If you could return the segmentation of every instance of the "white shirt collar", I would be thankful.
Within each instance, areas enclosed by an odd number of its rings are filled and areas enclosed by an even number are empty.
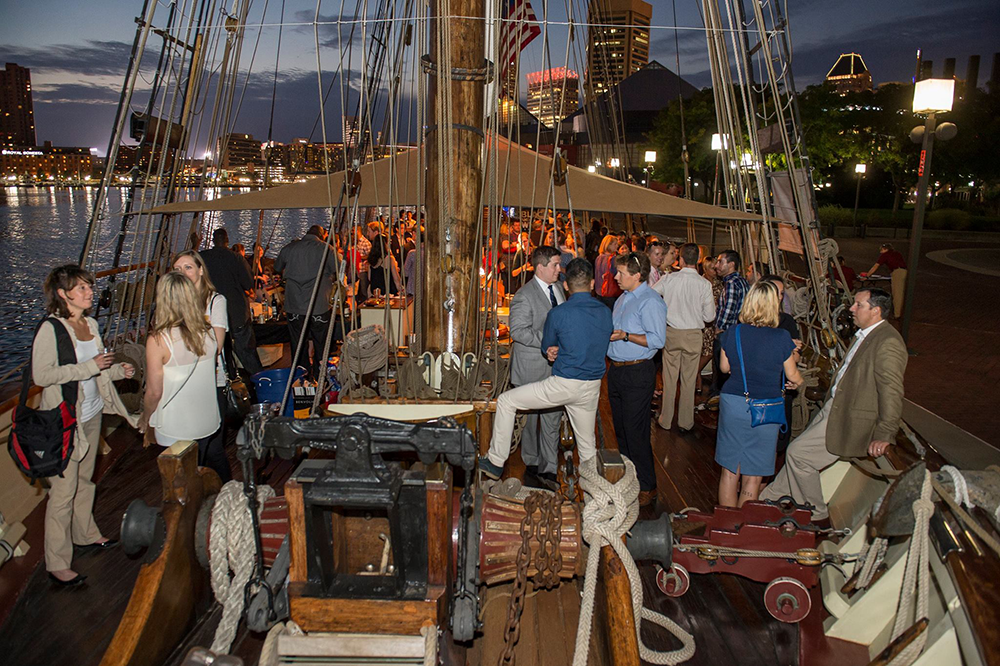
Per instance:
[[[549,287],[552,286],[553,287],[552,291],[555,295],[557,302],[561,303],[563,300],[557,292],[556,286],[558,285],[558,282],[554,283],[550,285],[546,283],[537,276],[534,276],[534,281],[539,285],[547,299],[549,295]]]
[[[864,329],[860,329],[856,332],[855,336],[862,340],[866,337],[872,332],[874,328],[883,323],[885,321],[880,319],[875,323]]]

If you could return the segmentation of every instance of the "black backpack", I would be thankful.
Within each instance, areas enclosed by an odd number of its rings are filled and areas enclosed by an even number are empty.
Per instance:
[[[75,381],[62,384],[63,401],[55,408],[48,410],[36,410],[27,406],[28,391],[31,374],[31,364],[29,360],[23,376],[20,400],[14,411],[12,428],[8,441],[8,450],[18,468],[32,480],[43,477],[61,476],[68,464],[74,448],[74,441],[77,424],[76,409],[79,383]],[[45,321],[51,321],[56,336],[59,365],[74,364],[78,361],[71,337],[63,325],[55,319],[46,318],[41,321],[35,331],[36,338]]]

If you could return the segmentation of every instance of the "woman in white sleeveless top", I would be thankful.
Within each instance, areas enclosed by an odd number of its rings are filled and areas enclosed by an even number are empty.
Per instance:
[[[216,357],[216,396],[222,418],[218,429],[210,436],[199,439],[199,466],[208,467],[217,471],[223,484],[232,479],[230,464],[225,452],[226,428],[225,416],[226,404],[225,388],[227,381],[222,352],[228,327],[227,303],[225,297],[217,292],[211,280],[206,266],[200,254],[192,249],[176,254],[172,262],[173,269],[182,273],[192,282],[198,294],[198,299],[214,332],[218,349]]]
[[[139,426],[142,431],[153,428],[156,443],[167,447],[180,440],[196,440],[210,436],[218,430],[221,421],[216,394],[216,365],[217,343],[214,332],[206,318],[193,283],[180,272],[172,271],[161,277],[156,290],[156,313],[146,344],[147,384],[144,399],[144,414]]]

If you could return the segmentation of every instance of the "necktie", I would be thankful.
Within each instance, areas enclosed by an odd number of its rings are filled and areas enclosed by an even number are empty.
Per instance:
[[[551,305],[553,307],[557,307],[558,303],[554,294],[553,285],[549,285],[548,289]]]

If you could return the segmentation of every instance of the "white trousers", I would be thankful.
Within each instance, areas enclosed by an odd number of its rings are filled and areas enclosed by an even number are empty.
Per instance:
[[[552,376],[544,380],[524,385],[505,392],[498,397],[490,446],[487,456],[493,464],[502,467],[510,455],[511,441],[517,411],[540,410],[564,407],[575,435],[580,462],[596,456],[596,438],[595,434],[596,414],[600,391],[601,380],[576,380]]]

